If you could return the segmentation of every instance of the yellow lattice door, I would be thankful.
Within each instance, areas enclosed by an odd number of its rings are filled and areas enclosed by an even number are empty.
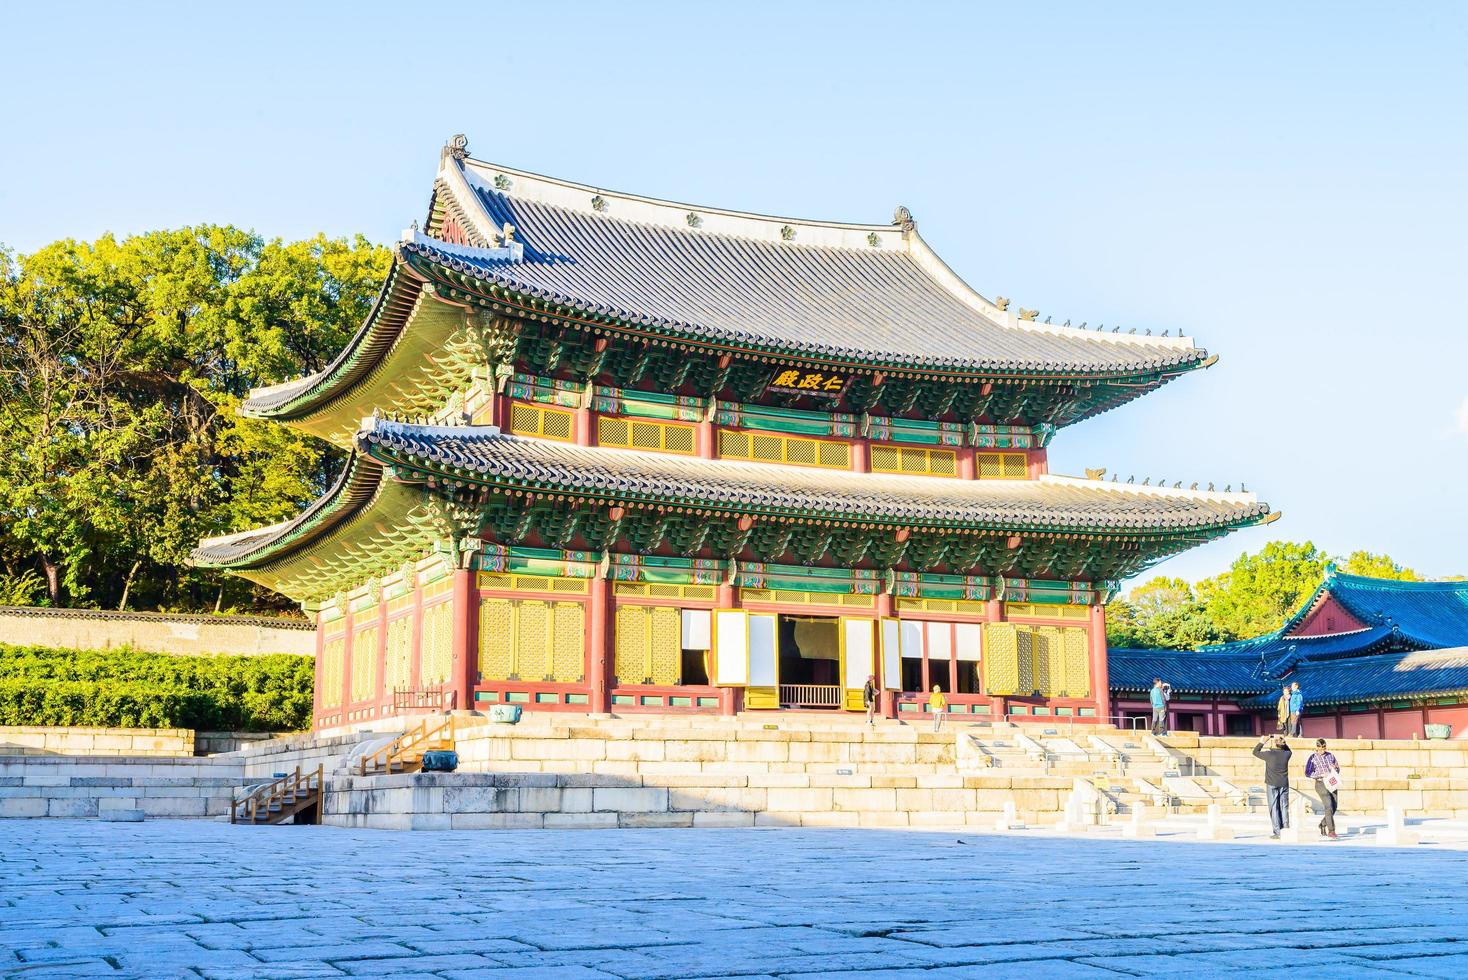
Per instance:
[[[1017,669],[1017,682],[1016,693],[1023,695],[1032,695],[1037,687],[1037,679],[1035,669],[1035,635],[1029,627],[1016,626]]]
[[[613,672],[619,684],[636,684],[647,682],[649,608],[641,606],[619,606],[616,613],[616,629]]]
[[[1036,643],[1034,651],[1035,655],[1036,689],[1044,696],[1049,697],[1054,696],[1064,688],[1064,672],[1063,647],[1061,641],[1061,630],[1057,627],[1046,627],[1035,628]]]
[[[550,612],[548,602],[523,600],[516,603],[514,657],[516,678],[523,681],[541,681],[550,679],[551,670],[550,645]]]
[[[1062,630],[1064,651],[1066,686],[1065,693],[1071,697],[1088,697],[1090,692],[1089,636],[1087,628],[1077,627],[1067,627]]]
[[[389,622],[387,629],[387,663],[385,679],[385,685],[389,690],[410,688],[412,684],[412,620],[411,615],[405,615]]]
[[[511,600],[496,598],[484,598],[480,600],[478,642],[478,669],[482,680],[502,681],[510,679],[514,671],[514,636],[512,628],[513,611]]]
[[[553,652],[552,673],[557,683],[580,683],[585,677],[585,616],[582,604],[570,602],[556,602],[553,607],[552,617],[553,637]]]
[[[681,613],[679,609],[670,607],[653,607],[649,618],[650,633],[648,674],[653,684],[664,685],[675,685],[681,681]]]
[[[320,705],[324,708],[340,707],[342,701],[345,648],[345,636],[326,641],[323,645],[321,672],[321,688],[319,694]]]
[[[452,604],[447,601],[423,609],[420,648],[420,683],[425,686],[441,684],[449,678],[452,656]]]
[[[378,656],[378,627],[372,626],[356,632],[352,640],[351,667],[351,701],[356,702],[372,699],[376,694],[376,671]]]
[[[1020,688],[1018,630],[1014,625],[1005,623],[986,623],[983,643],[984,655],[983,666],[987,692],[991,695],[1014,695]]]

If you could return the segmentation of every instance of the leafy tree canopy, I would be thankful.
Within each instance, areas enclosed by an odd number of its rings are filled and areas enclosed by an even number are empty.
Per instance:
[[[280,603],[243,582],[186,567],[183,560],[199,538],[287,519],[328,484],[340,460],[328,446],[278,425],[242,418],[234,410],[250,389],[320,370],[360,324],[389,265],[389,252],[362,239],[267,240],[238,228],[208,225],[91,242],[61,240],[23,257],[0,251],[0,594],[60,604],[192,609],[214,606],[253,607]]]

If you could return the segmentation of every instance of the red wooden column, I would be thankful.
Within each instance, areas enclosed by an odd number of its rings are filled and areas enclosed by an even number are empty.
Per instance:
[[[612,635],[608,628],[611,612],[611,580],[599,571],[591,580],[588,607],[589,623],[587,649],[588,662],[586,675],[589,688],[589,705],[591,714],[606,714],[609,709],[609,681],[612,672],[608,668],[613,655],[610,645]]]
[[[387,591],[379,585],[377,592],[378,628],[376,659],[376,694],[377,713],[379,717],[387,715],[388,711],[383,705],[384,701],[390,699],[391,694],[386,685],[387,664],[388,604],[385,597]]]
[[[853,472],[864,473],[870,472],[870,440],[865,438],[857,438],[852,443],[852,452]]]
[[[715,428],[712,421],[705,420],[696,423],[696,440],[698,457],[708,459],[716,458],[716,451]]]
[[[478,678],[478,600],[475,571],[471,569],[455,569],[452,573],[452,641],[451,688],[455,708],[465,710],[474,709],[473,690]]]
[[[976,479],[975,450],[969,447],[962,447],[957,452],[957,478],[971,480]]]
[[[575,410],[574,421],[575,441],[578,446],[590,446],[592,442],[593,414],[590,408],[582,407]]]
[[[882,678],[878,710],[881,717],[888,718],[896,718],[898,713],[898,697],[901,692],[901,681],[900,677],[901,659],[899,655],[899,676],[896,690],[887,690],[887,679],[885,675],[885,652],[879,649],[877,664],[879,674]],[[883,592],[876,596],[875,610],[877,635],[880,641],[882,635],[881,619],[895,617],[895,605],[893,597],[890,593]]]
[[[1027,462],[1028,478],[1033,480],[1048,472],[1048,454],[1045,448],[1030,450],[1027,454]]]
[[[324,631],[322,611],[319,607],[315,616],[316,622],[315,649],[316,653],[315,666],[315,695],[313,703],[313,730],[321,728],[319,720],[322,712],[324,686]]]
[[[1105,612],[1103,604],[1091,605],[1089,619],[1093,686],[1098,705],[1098,722],[1105,725],[1110,717],[1109,671],[1105,623]]]

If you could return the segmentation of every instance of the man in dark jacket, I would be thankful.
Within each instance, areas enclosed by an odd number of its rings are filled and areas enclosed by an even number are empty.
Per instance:
[[[1265,766],[1265,782],[1267,790],[1272,831],[1271,839],[1279,839],[1281,830],[1288,826],[1289,762],[1292,752],[1281,735],[1266,735],[1254,748],[1253,755],[1263,761]]]

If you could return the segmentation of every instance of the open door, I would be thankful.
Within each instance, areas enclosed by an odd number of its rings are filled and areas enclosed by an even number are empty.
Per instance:
[[[714,664],[714,683],[719,686],[734,687],[744,687],[748,684],[749,672],[748,613],[743,610],[731,609],[715,609],[712,618],[712,648]]]
[[[748,617],[748,676],[745,701],[746,709],[775,709],[779,707],[779,657],[778,616],[773,614],[760,614],[750,613]]]
[[[863,688],[868,677],[876,672],[876,621],[868,618],[842,617],[840,621],[840,672],[844,694],[844,708],[850,711],[863,711]]]
[[[900,623],[897,618],[882,618],[880,622],[881,632],[881,665],[880,680],[882,689],[900,691],[902,686],[901,667],[901,644]]]

